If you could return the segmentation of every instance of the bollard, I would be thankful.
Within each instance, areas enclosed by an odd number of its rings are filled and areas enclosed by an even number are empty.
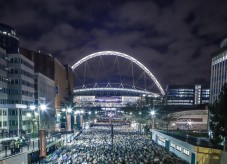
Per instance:
[[[5,157],[7,157],[7,145],[3,146],[5,147]]]
[[[34,149],[34,139],[33,141],[33,151]]]

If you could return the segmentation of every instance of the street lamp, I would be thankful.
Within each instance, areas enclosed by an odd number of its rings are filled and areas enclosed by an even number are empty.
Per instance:
[[[31,126],[31,120],[32,114],[30,113],[28,113],[26,114],[29,119],[29,129]],[[31,131],[33,131],[32,129]]]
[[[155,111],[153,109],[150,114],[151,114],[152,123],[152,127],[150,128],[154,129],[155,127],[154,123]]]

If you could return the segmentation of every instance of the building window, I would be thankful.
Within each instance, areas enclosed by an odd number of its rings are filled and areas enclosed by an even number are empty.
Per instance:
[[[185,149],[183,149],[183,153],[189,156],[189,150]]]
[[[177,145],[176,148],[178,151],[181,151],[181,147]]]

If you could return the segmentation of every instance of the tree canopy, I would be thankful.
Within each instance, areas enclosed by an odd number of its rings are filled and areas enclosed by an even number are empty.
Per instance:
[[[211,142],[212,142],[215,144],[221,144],[226,136],[227,136],[227,84],[224,84],[220,93],[217,100],[212,104],[209,107],[210,117],[210,121],[209,126],[210,124],[210,129],[212,132]]]

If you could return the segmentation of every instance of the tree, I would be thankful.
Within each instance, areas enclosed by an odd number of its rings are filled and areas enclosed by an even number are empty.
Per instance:
[[[218,98],[213,104],[209,105],[210,119],[210,124],[209,122],[210,129],[212,132],[211,142],[215,144],[221,144],[226,136],[227,136],[227,84],[224,84]]]
[[[61,128],[66,128],[66,121],[67,123],[66,117],[67,109],[70,108],[73,110],[75,107],[75,103],[73,101],[74,95],[73,95],[71,90],[70,88],[70,84],[69,81],[66,89],[66,92],[64,93],[66,93],[64,98],[63,101],[60,102],[60,105],[63,110],[63,108],[66,110],[61,112],[60,120]],[[71,115],[71,121],[72,119],[71,123],[72,125],[74,124],[73,119],[73,115]]]

